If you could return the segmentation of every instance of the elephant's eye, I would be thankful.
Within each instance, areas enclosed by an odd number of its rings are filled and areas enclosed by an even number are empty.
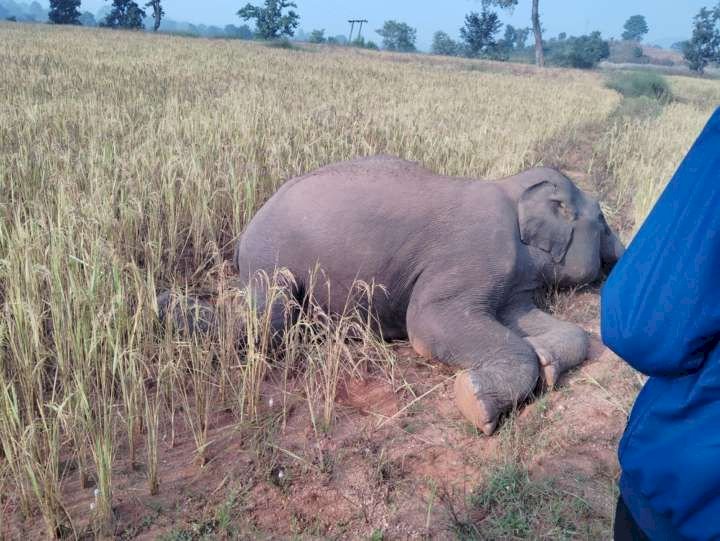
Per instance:
[[[575,214],[568,206],[564,201],[556,200],[554,203],[559,214],[568,220],[575,220]]]

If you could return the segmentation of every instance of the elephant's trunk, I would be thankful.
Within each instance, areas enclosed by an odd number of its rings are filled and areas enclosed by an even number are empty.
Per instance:
[[[625,249],[623,244],[615,233],[608,231],[608,233],[604,235],[601,247],[601,259],[603,267],[608,273],[611,270],[624,253]]]

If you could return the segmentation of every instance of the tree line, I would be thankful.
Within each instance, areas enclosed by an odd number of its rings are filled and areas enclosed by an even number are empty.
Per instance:
[[[101,26],[115,28],[138,29],[144,28],[144,21],[148,13],[143,7],[150,11],[153,22],[153,30],[158,31],[164,14],[161,0],[150,0],[142,7],[136,2],[132,0],[113,0],[110,11],[107,15],[99,24]],[[54,24],[75,25],[93,25],[95,20],[88,17],[89,12],[80,13],[81,0],[49,0],[50,8],[48,14],[48,21]]]
[[[501,60],[530,60],[532,55],[537,66],[544,66],[547,59],[552,65],[582,68],[592,67],[610,55],[609,43],[596,31],[586,35],[572,36],[562,33],[555,38],[544,39],[541,21],[539,0],[531,0],[530,26],[521,28],[503,24],[497,11],[516,8],[520,0],[481,0],[482,10],[467,13],[457,40],[442,30],[434,33],[431,50],[432,54]],[[217,28],[208,35],[249,39],[277,40],[294,36],[300,19],[295,2],[288,0],[264,0],[262,7],[248,3],[236,13],[244,21],[254,21],[255,27],[227,25],[224,30]],[[693,20],[693,31],[691,39],[673,46],[682,52],[690,68],[701,73],[711,64],[720,63],[720,2],[714,8],[703,7]],[[161,0],[150,0],[141,5],[134,0],[112,0],[110,10],[98,25],[112,28],[143,29],[148,17],[155,32],[159,29],[165,14]],[[417,30],[406,23],[389,19],[376,32],[382,39],[382,48],[389,51],[416,52]],[[49,0],[50,6],[48,18],[52,24],[95,25],[96,21],[90,12],[80,12],[81,0]],[[650,29],[644,15],[634,15],[625,22],[622,34],[623,41],[640,42]],[[326,37],[324,29],[315,29],[307,37],[308,42],[348,44],[344,36]],[[380,48],[377,44],[358,35],[350,45],[374,49]],[[528,40],[532,37],[532,43],[528,47]]]
[[[482,11],[469,13],[459,31],[460,40],[456,40],[442,30],[434,34],[431,50],[433,54],[497,60],[512,60],[534,61],[539,67],[548,63],[558,66],[581,68],[591,68],[610,56],[610,46],[608,41],[604,39],[598,30],[587,35],[571,36],[561,32],[556,38],[545,39],[539,17],[537,2],[533,3],[531,18],[532,27],[517,28],[512,25],[504,25],[504,34],[500,37],[503,25],[497,12],[492,10],[493,6],[504,8],[513,7],[517,2],[506,0],[488,0],[483,3]],[[636,15],[629,18],[624,27],[623,39],[639,43],[649,30],[644,16]],[[534,37],[532,45],[527,46],[528,38]]]

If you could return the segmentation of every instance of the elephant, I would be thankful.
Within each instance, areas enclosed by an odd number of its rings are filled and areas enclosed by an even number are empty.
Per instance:
[[[289,293],[301,301],[313,268],[322,268],[325,283],[314,292],[330,313],[343,310],[350,287],[358,280],[384,285],[383,290],[372,298],[372,312],[384,340],[407,340],[418,355],[462,369],[455,379],[455,402],[461,413],[488,436],[495,432],[500,416],[530,397],[540,381],[551,389],[563,373],[588,358],[589,338],[581,328],[553,317],[535,305],[535,292],[549,286],[568,287],[595,282],[621,258],[625,247],[606,222],[598,203],[555,168],[534,168],[500,180],[488,181],[438,175],[415,163],[388,156],[376,156],[330,165],[286,182],[258,211],[237,242],[234,259],[241,283],[248,288],[258,309],[270,309],[272,325],[281,333],[287,319],[283,302],[268,307],[263,288],[254,286],[257,272],[272,273],[279,268],[289,269],[295,280]]]
[[[585,193],[559,171],[549,168],[534,168],[495,182],[437,175],[415,163],[388,156],[378,156],[330,165],[286,182],[255,215],[237,243],[234,259],[241,281],[252,289],[253,275],[259,271],[270,273],[280,267],[288,269],[296,279],[292,294],[301,298],[310,270],[319,265],[331,287],[318,289],[328,293],[322,301],[330,312],[342,310],[350,287],[357,280],[382,284],[385,291],[374,298],[371,306],[383,338],[389,340],[408,339],[416,354],[463,369],[455,381],[456,404],[464,416],[486,434],[494,433],[500,416],[532,394],[540,378],[552,389],[562,373],[586,360],[589,346],[588,334],[573,324],[559,320],[535,306],[535,292],[550,285],[568,287],[595,282],[621,258],[625,247],[607,223],[597,201]],[[272,320],[280,332],[286,316],[280,304],[272,310]],[[265,308],[262,288],[254,288],[256,306]]]

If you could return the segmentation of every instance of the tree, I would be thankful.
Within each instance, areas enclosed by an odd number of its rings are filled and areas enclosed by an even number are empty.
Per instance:
[[[293,37],[295,30],[298,26],[300,17],[294,10],[288,10],[286,14],[282,12],[288,8],[297,8],[296,3],[285,0],[265,0],[265,7],[256,7],[249,3],[236,13],[242,19],[247,21],[254,19],[256,26],[256,34],[259,38],[267,40],[277,40],[284,36]]]
[[[642,15],[632,15],[626,22],[624,26],[624,31],[622,35],[622,38],[627,41],[635,41],[640,42],[649,31],[649,29],[645,17]]]
[[[325,29],[316,29],[311,32],[308,41],[311,43],[316,43],[318,44],[325,43],[327,40],[325,36]]]
[[[500,41],[500,45],[503,49],[508,50],[512,50],[515,48],[516,30],[513,25],[506,25],[503,39]]]
[[[703,7],[694,19],[693,31],[692,38],[683,44],[683,53],[685,58],[688,62],[689,68],[702,74],[709,63],[720,61],[720,30],[717,25],[720,21],[720,4],[713,9]]]
[[[490,11],[484,7],[481,13],[472,12],[465,16],[465,26],[460,29],[460,35],[466,45],[467,54],[472,57],[494,57],[498,56],[499,48],[495,37],[502,26],[497,13]]]
[[[82,0],[50,0],[50,8],[48,14],[49,21],[54,24],[80,25],[80,13],[79,8]]]
[[[515,28],[515,49],[521,50],[525,48],[531,30],[528,26],[523,28]]]
[[[535,41],[535,48],[536,64],[541,67],[545,65],[545,61],[542,34],[542,28],[540,20],[539,5],[539,0],[532,0],[532,8],[531,17],[532,25]],[[496,6],[505,9],[512,9],[518,5],[518,0],[483,0],[483,7]]]
[[[533,0],[532,5],[532,13],[531,17],[535,39],[536,65],[543,68],[545,64],[545,60],[542,36],[542,27],[540,22],[539,7],[539,0]]]
[[[594,68],[600,61],[610,57],[610,50],[609,43],[603,40],[599,31],[595,31],[590,34],[577,37],[570,37],[564,40],[556,40],[553,44],[551,51],[551,59],[553,64],[565,67],[570,67],[584,69]]]
[[[95,18],[94,14],[88,11],[84,11],[80,16],[78,20],[81,25],[90,27],[97,26],[97,22]]]
[[[434,34],[431,50],[431,54],[450,56],[457,56],[460,52],[460,45],[446,33],[442,31],[439,31]]]
[[[529,36],[530,28],[516,28],[511,25],[506,25],[504,37],[502,41],[502,46],[507,49],[514,50],[521,50],[525,48],[527,40]]]
[[[383,48],[390,51],[409,52],[413,52],[417,49],[415,45],[417,32],[415,28],[413,28],[406,24],[393,20],[389,20],[384,23],[382,28],[376,31],[383,39]]]
[[[144,28],[143,20],[146,15],[145,11],[139,7],[135,1],[131,0],[113,0],[112,9],[100,26],[115,28],[119,28],[135,30]]]
[[[151,7],[153,11],[153,31],[157,31],[160,27],[161,21],[165,13],[163,8],[161,4],[161,0],[149,0],[145,5],[145,7]]]

